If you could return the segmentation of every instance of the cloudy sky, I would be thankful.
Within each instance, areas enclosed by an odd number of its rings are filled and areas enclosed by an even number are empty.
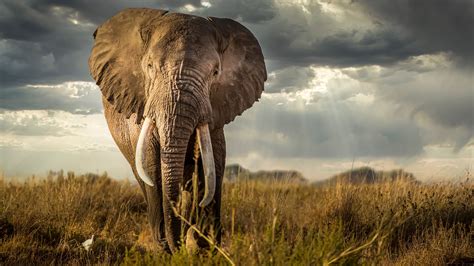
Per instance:
[[[93,41],[92,34],[97,26],[125,7],[150,7],[200,15],[233,18],[248,27],[256,36],[262,47],[269,75],[261,101],[225,128],[229,163],[239,163],[250,169],[294,169],[302,171],[307,178],[314,180],[357,166],[369,166],[383,170],[403,167],[422,179],[457,178],[472,170],[474,145],[474,85],[473,81],[474,59],[474,2],[470,0],[403,0],[353,1],[301,0],[194,0],[118,1],[0,0],[0,168],[4,176],[44,175],[48,169],[59,169],[98,172],[106,171],[119,178],[130,178],[131,171],[110,136],[102,112],[99,91],[89,74],[87,62]]]

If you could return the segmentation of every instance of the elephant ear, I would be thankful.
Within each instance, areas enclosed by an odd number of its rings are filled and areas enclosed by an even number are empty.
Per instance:
[[[147,43],[151,34],[151,24],[168,12],[167,11],[152,9],[125,9],[114,16],[97,28],[94,34],[95,42],[89,60],[89,66],[91,74],[100,88],[103,95],[115,108],[118,112],[123,113],[128,119],[133,113],[137,114],[137,123],[140,123],[143,115],[145,97],[144,80],[141,64],[141,60],[146,48]]]
[[[214,127],[221,127],[234,120],[236,116],[241,115],[244,111],[252,106],[255,101],[258,101],[264,89],[264,82],[267,78],[266,70],[263,55],[259,44],[257,40],[249,30],[235,20],[211,17],[208,20],[212,21],[220,34],[219,39],[221,54],[221,73],[218,78],[213,84],[211,88],[211,103],[213,110],[213,121]]]

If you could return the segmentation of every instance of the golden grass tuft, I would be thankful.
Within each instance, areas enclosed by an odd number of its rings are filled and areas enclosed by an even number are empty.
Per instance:
[[[224,230],[222,248],[236,265],[323,265],[327,264],[434,265],[474,262],[474,249],[472,241],[474,237],[474,185],[469,181],[458,183],[419,184],[407,182],[398,182],[370,184],[323,186],[265,181],[242,181],[224,184],[222,219]],[[0,182],[0,262],[7,264],[116,264],[228,264],[226,258],[214,250],[194,255],[187,254],[186,249],[174,255],[162,254],[153,243],[146,215],[146,206],[138,186],[134,182],[116,181],[105,175],[100,176],[92,174],[77,176],[70,172],[66,177],[61,176],[42,180],[31,179],[25,182]],[[91,251],[86,252],[80,244],[94,234],[96,238]]]

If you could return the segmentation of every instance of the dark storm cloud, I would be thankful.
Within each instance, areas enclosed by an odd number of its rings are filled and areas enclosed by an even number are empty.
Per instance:
[[[294,42],[296,37],[286,36],[279,34],[269,34],[263,33],[264,38],[261,42],[264,50],[270,60],[272,68],[277,69],[291,65],[305,66],[314,65],[325,65],[335,67],[341,67],[371,65],[389,65],[415,55],[423,54],[425,52],[421,48],[414,46],[412,40],[406,39],[389,31],[381,32],[355,32],[342,32],[327,36],[320,39],[311,40],[300,46],[295,46]],[[305,29],[301,35],[310,34],[309,30]]]
[[[122,0],[106,0],[102,1],[86,0],[72,0],[68,1],[58,0],[39,0],[34,6],[38,8],[45,6],[58,6],[70,8],[76,12],[79,17],[94,24],[99,24],[104,22],[104,21],[118,12],[126,8],[139,7],[147,7],[160,9],[175,9],[186,5],[190,5],[194,7],[201,7],[201,0],[142,0],[138,1]]]
[[[373,16],[371,28],[357,26],[360,18],[347,17],[347,21],[336,21],[333,14],[325,12],[321,3],[314,1],[302,5],[298,4],[276,4],[271,0],[248,1],[209,1],[210,7],[206,8],[199,0],[179,1],[103,1],[77,0],[71,1],[47,0],[28,2],[7,0],[0,3],[0,36],[3,43],[0,53],[3,62],[10,62],[0,67],[1,85],[6,86],[40,83],[56,83],[68,80],[91,80],[88,73],[87,60],[92,42],[91,34],[97,25],[123,8],[141,6],[177,9],[188,4],[198,8],[194,13],[198,14],[233,18],[241,21],[255,33],[263,48],[270,71],[290,66],[326,65],[337,66],[349,66],[375,64],[386,65],[405,59],[410,56],[441,51],[452,51],[454,55],[472,61],[473,36],[471,27],[474,23],[472,1],[466,1],[360,1],[350,4],[341,2],[335,3],[326,3],[347,12],[349,10],[359,10]],[[36,66],[42,59],[52,59],[46,67]],[[24,66],[16,70],[7,66]],[[79,22],[76,26],[71,20]]]
[[[0,57],[2,61],[0,68],[0,82],[1,87],[19,86],[29,84],[46,83],[50,84],[73,80],[91,80],[89,75],[87,61],[92,44],[92,34],[97,25],[124,8],[146,6],[158,8],[176,8],[182,5],[188,4],[200,6],[200,1],[196,0],[184,1],[140,1],[136,2],[122,1],[40,1],[27,2],[12,0],[7,0],[0,3]]]
[[[424,48],[416,43],[416,39],[406,33],[405,30],[391,25],[381,25],[369,19],[352,14],[353,9],[361,8],[354,5],[344,4],[327,4],[341,10],[348,18],[340,19],[336,14],[326,11],[321,3],[313,1],[306,4],[282,5],[271,19],[262,23],[253,23],[243,20],[246,25],[255,33],[259,40],[267,60],[270,71],[295,65],[304,67],[310,65],[324,65],[341,67],[348,66],[356,66],[376,64],[381,65],[389,65],[412,56],[425,53]]]
[[[28,75],[27,80],[34,80],[41,81],[44,77],[49,83],[51,78],[47,75],[55,71],[55,59],[53,53],[44,49],[39,43],[35,43],[24,41],[10,40],[4,39],[0,41],[0,84],[2,84],[0,91],[4,89],[4,86],[8,86],[15,85],[19,83],[23,83],[23,78]]]
[[[315,78],[315,73],[311,68],[303,67],[299,67],[294,66],[279,70],[278,70],[268,76],[267,83],[266,82],[265,92],[270,93],[278,93],[282,91],[289,92],[293,92],[307,87],[312,79]]]
[[[0,18],[1,40],[0,56],[3,62],[0,69],[1,83],[1,89],[8,87],[39,83],[56,83],[69,80],[89,80],[87,64],[87,55],[91,46],[90,36],[93,26],[76,25],[67,19],[73,19],[74,11],[69,9],[59,9],[49,6],[33,7],[21,1],[5,1],[1,4],[2,14]]]
[[[326,5],[340,10],[347,17],[343,19],[337,18],[337,14],[325,11],[322,2],[312,1],[305,4],[281,5],[267,16],[262,16],[260,9],[248,9],[259,16],[259,20],[266,23],[256,23],[241,16],[240,18],[258,37],[271,70],[294,65],[305,66],[313,64],[335,66],[390,65],[417,55],[441,52],[449,52],[461,62],[472,63],[474,51],[474,33],[472,27],[474,23],[474,10],[472,1],[371,1],[335,2],[327,1]],[[246,9],[235,6],[231,11],[222,13],[236,19]],[[365,19],[354,15],[353,12],[365,15]],[[266,1],[260,1],[259,6],[267,5]],[[214,10],[219,13],[219,9],[211,7],[208,11]]]
[[[438,144],[447,142],[453,144],[454,150],[458,151],[464,147],[474,135],[474,91],[471,73],[450,65],[445,56],[439,55],[434,58],[416,58],[388,68],[368,67],[344,70],[345,74],[354,79],[362,82],[363,86],[371,86],[375,88],[374,97],[379,102],[396,104],[398,107],[396,111],[400,115],[407,115],[425,126],[424,136],[426,136],[425,144]]]
[[[465,146],[474,135],[474,97],[472,77],[461,74],[462,72],[445,71],[437,71],[421,74],[422,78],[404,82],[402,81],[395,85],[393,84],[380,82],[379,86],[378,95],[382,100],[395,102],[404,107],[405,110],[409,110],[414,118],[424,119],[442,128],[433,131],[443,131],[447,129],[447,132],[443,132],[443,136],[439,136],[430,142],[438,143],[442,143],[442,141],[449,140],[454,143],[454,150],[458,151]],[[434,133],[428,133],[430,136]]]
[[[349,101],[337,99],[326,98],[315,104],[305,106],[303,110],[291,104],[285,105],[276,105],[264,100],[247,114],[226,128],[226,138],[228,139],[230,156],[244,156],[249,153],[256,152],[266,157],[289,158],[337,158],[386,157],[416,156],[423,152],[423,141],[418,126],[408,118],[399,117],[382,106],[377,106],[378,112],[373,112],[373,106],[365,107],[357,106]],[[243,141],[248,145],[240,145]]]
[[[422,53],[421,49],[414,47],[411,40],[405,39],[401,36],[396,36],[391,32],[387,31],[383,32],[375,32],[369,31],[363,33],[361,37],[357,37],[356,32],[346,32],[335,34],[325,38],[319,43],[312,47],[315,55],[314,61],[319,61],[323,64],[349,66],[372,65],[372,64],[383,65],[389,64],[408,57],[414,55]],[[310,56],[311,50],[307,50],[305,55]]]
[[[194,13],[204,16],[213,16],[230,18],[248,23],[262,23],[267,21],[271,19],[275,16],[277,11],[273,0],[217,0],[215,1],[210,1],[211,5],[209,8],[199,10]]]
[[[99,94],[94,98],[71,98],[66,95],[69,91],[48,88],[34,89],[25,86],[29,84],[60,84],[67,81],[92,81],[89,74],[87,61],[93,41],[92,34],[97,25],[124,8],[146,6],[158,8],[176,8],[188,4],[199,7],[201,2],[197,0],[181,1],[141,1],[137,2],[123,1],[25,1],[7,0],[0,2],[0,108],[15,110],[38,110],[43,109],[62,110],[74,113],[95,113],[101,110]]]
[[[96,87],[91,84],[83,84],[71,85],[64,84],[60,85],[47,87],[28,87],[24,86],[20,87],[4,88],[0,90],[0,107],[9,110],[60,110],[76,114],[91,114],[100,113],[102,110],[101,98],[100,91]]]
[[[355,0],[367,12],[383,23],[389,23],[394,26],[402,27],[419,45],[426,53],[444,51],[452,51],[463,63],[474,64],[474,1],[468,0],[456,0],[452,1],[440,0],[420,0],[416,1],[404,0],[400,1],[384,0]]]

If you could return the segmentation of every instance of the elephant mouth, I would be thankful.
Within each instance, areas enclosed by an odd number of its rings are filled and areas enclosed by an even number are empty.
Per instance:
[[[213,151],[209,128],[208,124],[203,124],[196,127],[196,140],[198,144],[204,172],[205,179],[205,189],[203,198],[199,204],[200,207],[205,207],[211,203],[215,193],[216,181],[216,176]],[[146,141],[156,127],[155,123],[152,119],[147,117],[144,122],[140,131],[136,149],[135,164],[138,175],[143,182],[149,186],[153,186],[155,185],[151,177],[146,172],[144,167],[146,150]]]

